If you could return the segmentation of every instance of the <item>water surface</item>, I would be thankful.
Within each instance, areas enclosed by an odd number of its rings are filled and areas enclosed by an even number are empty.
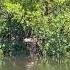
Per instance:
[[[70,70],[70,58],[63,58],[61,59],[51,58],[36,60],[31,60],[30,58],[30,60],[26,58],[22,58],[24,57],[20,58],[18,57],[14,58],[8,57],[6,57],[0,60],[0,70]]]

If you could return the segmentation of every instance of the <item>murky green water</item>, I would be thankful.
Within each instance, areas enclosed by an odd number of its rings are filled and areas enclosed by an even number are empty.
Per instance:
[[[43,59],[45,60],[29,60],[25,58],[26,59],[21,58],[17,57],[19,58],[10,58],[6,57],[1,60],[0,61],[0,70],[70,70],[70,58],[66,58],[58,59],[53,58],[51,59],[52,58],[47,58],[47,60]]]

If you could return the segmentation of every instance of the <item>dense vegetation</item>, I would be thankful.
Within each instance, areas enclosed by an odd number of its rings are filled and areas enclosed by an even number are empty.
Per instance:
[[[43,56],[47,56],[47,55],[51,56],[53,55],[57,56],[61,55],[65,55],[69,54],[70,50],[70,0],[0,0],[0,47],[3,52],[4,56],[7,53],[11,54],[11,55],[18,54],[18,55],[22,53],[25,54],[27,49],[26,48],[25,43],[23,43],[23,39],[27,37],[36,36],[37,40],[38,38],[40,50],[42,51]],[[14,54],[13,53],[14,51]]]

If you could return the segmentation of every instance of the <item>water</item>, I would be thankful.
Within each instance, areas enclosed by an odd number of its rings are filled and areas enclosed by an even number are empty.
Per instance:
[[[12,58],[10,57],[6,57],[0,60],[0,70],[70,70],[70,58],[63,58],[59,59],[57,58],[58,59],[54,58],[50,58],[37,60],[30,59],[21,57],[22,58],[16,57],[17,58],[13,57]]]

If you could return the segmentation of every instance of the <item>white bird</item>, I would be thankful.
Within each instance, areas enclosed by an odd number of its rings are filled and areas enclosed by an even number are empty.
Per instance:
[[[26,38],[25,37],[24,42],[33,42],[33,39],[31,38]]]

